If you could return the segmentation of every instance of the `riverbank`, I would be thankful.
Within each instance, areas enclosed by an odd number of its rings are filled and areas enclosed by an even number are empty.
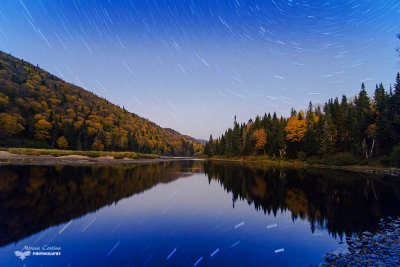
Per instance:
[[[325,259],[327,263],[322,264],[319,266],[400,266],[400,218],[394,219],[389,217],[385,219],[381,219],[377,233],[373,234],[369,232],[365,232],[359,237],[347,237],[346,241],[349,247],[347,253],[343,253],[335,252],[326,254]]]
[[[286,167],[295,168],[310,168],[331,169],[342,170],[346,171],[359,172],[373,174],[383,174],[387,175],[400,176],[400,169],[398,168],[382,166],[374,165],[342,165],[328,164],[312,163],[308,163],[303,161],[295,160],[287,160],[277,159],[275,160],[263,157],[249,156],[251,157],[242,157],[232,158],[216,157],[206,158],[206,159],[218,161],[239,162],[259,164],[270,166]]]
[[[189,159],[191,158],[164,157],[154,154],[147,154],[132,152],[89,151],[60,150],[54,149],[8,148],[0,149],[0,165],[82,165],[105,164],[120,164],[139,163],[156,162]],[[332,169],[373,174],[383,174],[387,175],[400,176],[400,169],[391,167],[363,165],[343,165],[309,163],[297,160],[285,160],[277,159],[275,160],[258,156],[250,156],[248,157],[236,157],[232,158],[216,157],[209,158],[203,157],[204,159],[220,161],[251,163],[260,165],[296,168],[309,168]]]
[[[180,160],[183,158],[166,157],[162,157],[158,155],[150,154],[144,154],[132,152],[111,152],[89,151],[56,150],[40,149],[8,148],[0,151],[0,165],[40,165],[44,166],[63,165],[85,165],[108,164],[120,164],[143,163],[163,162],[168,161]]]

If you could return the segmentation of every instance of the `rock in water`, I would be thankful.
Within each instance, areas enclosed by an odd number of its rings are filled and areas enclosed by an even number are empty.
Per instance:
[[[362,233],[363,236],[367,236],[368,237],[372,236],[372,233],[371,233],[367,231],[366,231]]]
[[[375,242],[381,242],[385,241],[385,238],[383,236],[379,235],[374,235],[376,236],[373,236],[372,240]]]
[[[364,232],[358,237],[346,237],[346,241],[349,246],[348,248],[348,252],[343,254],[329,253],[325,255],[325,261],[328,262],[319,266],[400,266],[400,231],[399,218],[397,219],[387,218],[386,220],[382,218],[378,224],[379,228],[375,235],[369,232]]]

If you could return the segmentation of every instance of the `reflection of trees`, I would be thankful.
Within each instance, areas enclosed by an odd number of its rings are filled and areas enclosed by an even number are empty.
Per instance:
[[[289,189],[285,192],[287,196],[285,201],[289,209],[292,213],[293,214],[299,215],[301,219],[306,219],[307,211],[309,207],[307,198],[302,191],[298,188],[293,188],[295,189]]]
[[[18,240],[53,225],[59,224],[97,210],[105,205],[109,205],[131,195],[145,191],[159,183],[166,183],[186,175],[182,172],[199,172],[200,163],[195,161],[187,161],[183,162],[167,162],[155,164],[110,166],[78,167],[59,166],[51,167],[27,166],[0,166],[0,246],[5,245]]]
[[[262,210],[266,213],[275,215],[281,211],[290,210],[293,220],[300,218],[309,221],[313,232],[317,228],[327,228],[332,235],[342,237],[344,233],[348,235],[366,230],[375,231],[379,217],[400,214],[400,201],[399,196],[400,185],[395,178],[376,178],[359,173],[350,173],[332,170],[312,169],[280,169],[219,162],[205,162],[204,169],[210,180],[217,180],[229,192],[233,193],[233,202],[239,199],[247,200],[249,204],[253,204],[257,210]]]
[[[334,237],[368,230],[373,232],[380,217],[400,214],[400,185],[395,178],[373,178],[362,174],[313,169],[292,169],[270,168],[218,162],[204,162],[204,170],[210,180],[216,180],[233,195],[233,204],[240,198],[254,205],[256,209],[275,216],[278,212],[290,210],[293,220],[300,219],[309,221],[313,232],[317,228],[326,228]],[[52,167],[24,166],[0,166],[0,246],[13,242],[54,225],[59,224],[95,211],[104,206],[109,205],[121,199],[146,190],[159,183],[167,183],[185,175],[184,173],[201,171],[203,163],[195,161],[186,161],[182,162],[167,162],[156,164],[109,166],[79,167],[58,166]]]

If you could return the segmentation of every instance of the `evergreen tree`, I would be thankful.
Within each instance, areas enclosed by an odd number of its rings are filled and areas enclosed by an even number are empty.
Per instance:
[[[355,105],[356,109],[359,128],[359,135],[356,142],[360,145],[362,151],[358,150],[368,159],[368,153],[372,140],[369,140],[367,130],[371,123],[373,119],[373,115],[370,103],[370,100],[365,89],[364,83],[362,83],[361,91],[355,101]]]
[[[376,129],[375,133],[377,145],[375,146],[378,148],[377,151],[384,154],[390,152],[390,150],[393,145],[393,140],[391,137],[392,132],[390,120],[390,113],[389,115],[390,107],[390,97],[385,90],[382,84],[380,84],[379,87],[377,85],[376,87],[374,99],[374,106],[376,113],[375,123]]]
[[[310,100],[309,105],[309,107],[307,111],[306,122],[306,132],[304,138],[304,150],[307,154],[308,155],[316,155],[319,150],[319,143],[316,136],[315,127],[315,120],[312,102]]]

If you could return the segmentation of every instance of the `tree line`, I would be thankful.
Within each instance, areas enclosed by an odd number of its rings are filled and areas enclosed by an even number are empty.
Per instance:
[[[359,94],[350,100],[344,95],[340,98],[331,99],[322,105],[315,106],[310,102],[307,110],[298,112],[292,108],[290,118],[280,117],[275,113],[256,117],[254,121],[251,119],[246,123],[239,124],[235,118],[233,128],[229,128],[221,137],[215,139],[211,136],[204,149],[205,156],[234,156],[263,155],[275,158],[305,159],[310,158],[316,159],[337,157],[344,161],[354,161],[354,159],[363,159],[368,160],[379,157],[383,163],[390,163],[400,165],[400,73],[396,77],[395,85],[386,90],[382,84],[376,85],[373,97],[368,96],[363,82]]]

